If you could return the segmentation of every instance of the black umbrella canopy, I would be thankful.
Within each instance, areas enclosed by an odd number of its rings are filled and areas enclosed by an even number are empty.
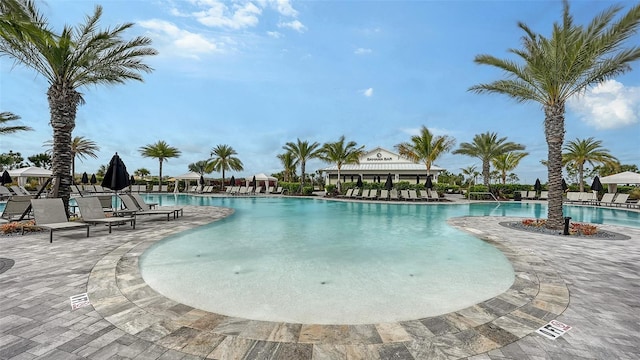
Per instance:
[[[101,185],[112,190],[117,191],[121,190],[129,186],[130,182],[129,175],[127,171],[124,163],[118,155],[117,152],[112,158],[110,162]]]
[[[131,175],[130,178],[130,185],[134,185],[135,183],[135,179],[134,175]]]
[[[97,179],[95,175],[96,174],[92,174],[91,179],[90,177],[90,182],[93,186],[94,185],[97,183]]]
[[[0,183],[1,181],[2,185],[12,183],[13,180],[12,179],[7,170],[6,171],[5,169],[0,178]]]
[[[81,179],[81,183],[84,184],[90,183],[89,182],[89,178],[87,173],[85,172],[83,172]]]
[[[562,180],[562,184],[561,184],[563,192],[564,190],[565,192],[568,188],[568,186],[565,180],[564,181],[564,177]]]
[[[230,185],[233,186],[235,186],[235,178],[236,177],[232,176],[230,181]]]
[[[594,176],[596,177],[594,178],[591,186],[591,190],[596,191],[598,192],[603,190],[603,187],[598,176]]]
[[[255,191],[256,188],[256,178],[257,177],[253,176],[252,181],[252,186]]]
[[[427,175],[427,179],[425,184],[425,188],[430,189],[432,189],[433,188],[432,177],[430,174],[428,177]]]
[[[391,176],[390,172],[387,177],[387,179],[384,186],[386,190],[392,190],[393,186],[392,174]]]
[[[541,183],[539,179],[536,179],[534,186],[534,190],[537,192],[541,191],[542,189]]]
[[[357,181],[356,186],[360,188],[361,186],[362,188],[363,184],[361,176],[358,176],[358,177]]]

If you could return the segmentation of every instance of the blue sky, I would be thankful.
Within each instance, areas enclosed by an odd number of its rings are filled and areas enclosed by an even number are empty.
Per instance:
[[[187,164],[208,158],[213,147],[222,143],[234,147],[246,170],[232,174],[237,177],[282,171],[277,157],[285,143],[299,139],[322,143],[336,141],[342,135],[369,150],[379,146],[394,151],[394,145],[407,140],[423,126],[440,135],[450,135],[458,144],[472,141],[473,136],[490,130],[526,146],[527,156],[516,170],[521,182],[533,183],[537,177],[546,182],[546,168],[539,163],[548,156],[543,130],[543,113],[538,103],[519,104],[503,95],[476,95],[467,91],[470,86],[499,79],[504,75],[494,68],[476,65],[472,58],[481,53],[508,58],[508,48],[519,48],[522,34],[516,23],[521,20],[537,32],[549,35],[553,22],[560,21],[561,1],[311,1],[265,0],[226,2],[210,0],[170,1],[39,1],[39,7],[58,31],[66,24],[80,24],[98,3],[104,7],[101,28],[130,21],[136,24],[126,35],[151,37],[159,55],[146,60],[155,70],[144,76],[145,82],[130,82],[123,85],[81,88],[86,104],[79,107],[73,136],[84,136],[100,145],[99,158],[76,161],[76,172],[93,173],[117,151],[131,172],[143,167],[158,175],[158,160],[141,157],[138,148],[162,140],[182,151],[182,156],[165,162],[162,174],[177,175],[187,172]],[[640,165],[640,62],[635,62],[633,71],[591,90],[567,104],[565,140],[595,137],[623,163]],[[0,137],[0,152],[19,151],[24,157],[45,151],[42,145],[51,136],[44,78],[4,57],[0,58],[0,110],[21,115],[21,123],[36,130]],[[573,1],[570,6],[577,22],[583,24],[612,4],[607,1]],[[459,155],[446,154],[436,164],[455,174],[471,164],[481,168],[479,160]],[[313,159],[307,165],[307,173],[329,165]],[[629,40],[629,44],[640,44],[640,34]],[[627,10],[634,2],[621,3]]]

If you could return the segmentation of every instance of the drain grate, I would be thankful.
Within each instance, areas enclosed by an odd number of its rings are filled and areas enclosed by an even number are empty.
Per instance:
[[[14,266],[15,262],[14,260],[6,258],[0,258],[0,274],[1,274],[7,271]]]

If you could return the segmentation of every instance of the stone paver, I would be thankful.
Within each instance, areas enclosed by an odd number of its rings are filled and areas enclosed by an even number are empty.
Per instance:
[[[89,239],[80,230],[55,233],[52,245],[45,233],[0,237],[0,257],[16,261],[12,267],[0,275],[0,359],[339,359],[554,359],[635,359],[640,358],[640,246],[640,229],[611,226],[601,227],[630,236],[625,240],[601,240],[543,235],[507,229],[498,224],[509,219],[501,217],[468,217],[449,219],[451,224],[498,247],[511,260],[517,279],[508,291],[492,299],[450,314],[395,323],[350,326],[277,323],[229,317],[192,308],[162,297],[142,281],[137,266],[138,257],[145,249],[166,236],[217,220],[231,213],[231,209],[186,206],[183,217],[169,221],[145,217],[138,221],[135,230],[127,226],[116,227],[110,235],[105,227],[92,227]],[[559,339],[549,340],[533,331],[553,319],[572,325],[572,329]],[[69,296],[87,292],[92,305],[71,310]]]

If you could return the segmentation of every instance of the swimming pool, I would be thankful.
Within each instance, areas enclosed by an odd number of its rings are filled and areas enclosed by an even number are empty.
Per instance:
[[[446,219],[453,216],[480,215],[539,217],[546,214],[546,208],[540,204],[531,203],[435,205],[363,203],[286,198],[220,198],[173,196],[149,196],[149,200],[167,205],[180,204],[224,206],[234,208],[237,212],[228,219],[165,239],[148,250],[140,259],[142,277],[150,286],[168,298],[208,311],[250,319],[299,323],[334,324],[356,324],[401,321],[437,315],[461,309],[498,295],[510,287],[514,278],[513,270],[504,255],[493,247],[473,237],[447,226]],[[620,216],[610,218],[606,211],[592,218],[596,220],[623,220]]]

